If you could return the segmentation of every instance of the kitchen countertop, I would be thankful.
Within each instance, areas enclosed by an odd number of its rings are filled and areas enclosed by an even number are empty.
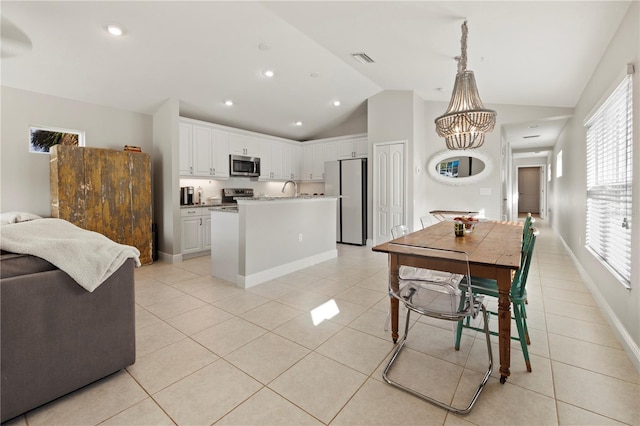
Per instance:
[[[336,198],[340,198],[343,196],[325,195],[298,195],[297,197],[291,196],[256,196],[249,198],[244,198],[243,201],[271,201],[286,200],[309,199],[321,199]]]
[[[180,205],[181,210],[182,209],[197,208],[206,208],[223,207],[227,205],[217,204],[218,205],[210,204],[203,204],[199,205]]]

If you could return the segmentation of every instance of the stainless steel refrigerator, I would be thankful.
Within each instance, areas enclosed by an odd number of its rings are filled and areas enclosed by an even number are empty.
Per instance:
[[[325,162],[325,195],[340,195],[337,205],[337,218],[336,241],[342,243],[360,245],[365,245],[367,236],[367,159],[350,159]]]

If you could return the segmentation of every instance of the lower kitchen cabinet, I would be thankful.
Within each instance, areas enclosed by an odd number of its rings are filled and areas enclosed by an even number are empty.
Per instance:
[[[210,210],[206,207],[192,207],[188,208],[181,208],[181,254],[190,254],[210,250],[211,246],[211,221]]]

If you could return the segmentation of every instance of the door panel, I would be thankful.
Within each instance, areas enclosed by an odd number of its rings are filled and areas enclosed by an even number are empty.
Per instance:
[[[376,183],[374,190],[375,214],[374,244],[379,244],[391,239],[390,230],[392,226],[403,224],[405,220],[404,157],[404,143],[377,145],[374,150],[374,179]]]
[[[518,207],[518,213],[540,213],[540,175],[541,171],[540,167],[522,167],[518,169],[518,186],[519,190]]]

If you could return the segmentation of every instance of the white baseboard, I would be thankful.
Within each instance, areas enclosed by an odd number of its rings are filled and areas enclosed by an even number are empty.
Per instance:
[[[236,286],[243,288],[249,288],[254,286],[288,274],[299,270],[337,257],[337,249],[333,249],[328,251],[292,262],[262,271],[246,276],[238,275]]]
[[[160,261],[165,262],[173,264],[175,263],[179,263],[183,261],[182,254],[173,255],[159,251],[158,254],[158,261]]]
[[[592,294],[594,299],[602,311],[618,340],[620,342],[635,368],[640,374],[640,348],[635,342],[610,306],[606,302],[604,297],[598,288],[579,262],[575,255],[557,231],[556,232],[573,262],[579,274]]]

